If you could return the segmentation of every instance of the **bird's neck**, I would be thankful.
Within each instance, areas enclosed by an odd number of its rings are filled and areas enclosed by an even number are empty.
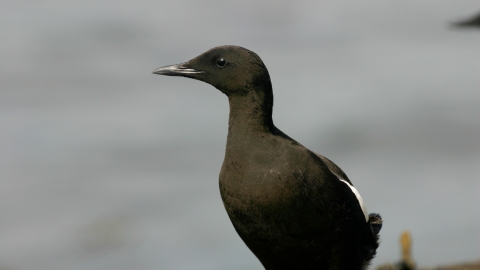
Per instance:
[[[237,95],[229,96],[230,111],[229,118],[229,137],[237,135],[243,136],[248,135],[253,135],[264,133],[269,133],[273,131],[274,127],[272,119],[273,95],[271,89],[268,91],[250,91],[245,95]]]

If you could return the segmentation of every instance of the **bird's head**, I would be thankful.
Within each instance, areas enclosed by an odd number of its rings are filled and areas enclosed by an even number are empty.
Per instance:
[[[266,87],[271,89],[271,84],[269,75],[267,69],[258,55],[253,52],[241,47],[235,46],[220,46],[209,50],[202,54],[184,63],[157,68],[152,72],[155,74],[173,76],[181,76],[196,79],[210,84],[217,88],[228,96],[237,95],[245,95],[250,91],[254,89],[262,89]]]

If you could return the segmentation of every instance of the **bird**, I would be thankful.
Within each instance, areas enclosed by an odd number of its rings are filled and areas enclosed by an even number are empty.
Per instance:
[[[222,200],[227,213],[237,233],[246,245],[267,270],[308,269],[351,270],[366,270],[379,245],[379,232],[383,223],[381,216],[375,213],[368,214],[360,194],[344,172],[332,161],[308,149],[284,133],[274,125],[272,118],[273,100],[272,84],[268,70],[259,55],[240,46],[227,45],[213,48],[186,62],[179,64],[160,67],[154,70],[153,74],[172,76],[180,76],[198,80],[210,84],[226,95],[229,101],[228,132],[224,159],[219,176],[219,187]]]

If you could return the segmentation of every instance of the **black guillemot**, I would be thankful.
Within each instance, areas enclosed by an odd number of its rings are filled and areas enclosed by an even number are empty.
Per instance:
[[[380,215],[367,213],[361,197],[345,173],[330,160],[311,151],[275,127],[272,120],[273,95],[272,86],[267,68],[257,54],[244,48],[236,46],[220,46],[212,49],[184,63],[158,68],[152,73],[162,75],[187,77],[209,83],[228,96],[230,108],[228,133],[225,156],[219,178],[219,183],[222,200],[232,223],[238,234],[267,270],[296,269],[362,270],[367,268],[378,247],[378,234],[383,223]]]

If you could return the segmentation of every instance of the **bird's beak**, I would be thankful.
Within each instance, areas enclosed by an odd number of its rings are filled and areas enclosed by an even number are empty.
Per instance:
[[[203,71],[199,71],[192,68],[188,67],[187,63],[183,63],[181,64],[173,65],[161,67],[154,70],[153,73],[154,74],[172,76],[195,77],[194,76],[194,75],[204,73]]]

